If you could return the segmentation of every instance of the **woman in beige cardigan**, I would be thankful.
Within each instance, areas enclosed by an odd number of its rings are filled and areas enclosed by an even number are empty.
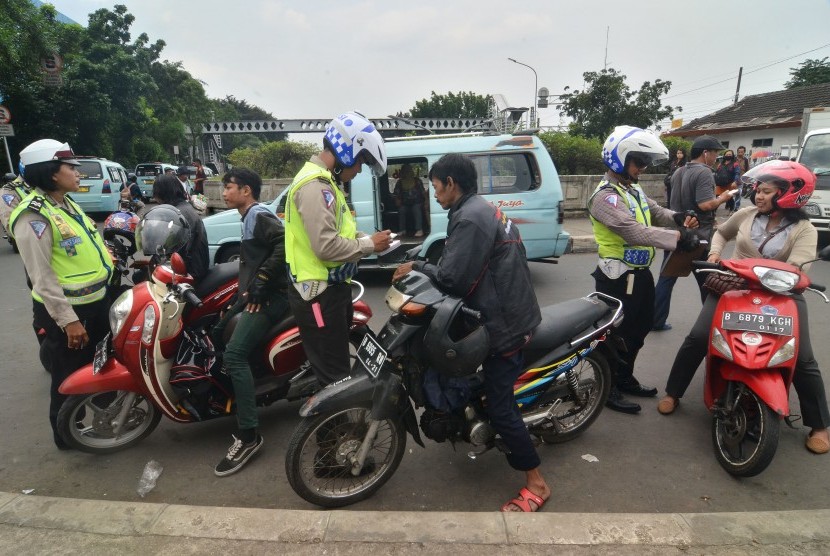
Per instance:
[[[817,232],[801,208],[806,204],[815,187],[815,175],[805,167],[795,162],[771,161],[753,169],[744,176],[752,181],[754,206],[740,210],[719,227],[714,235],[708,262],[719,262],[725,245],[731,240],[736,239],[733,259],[754,258],[770,258],[798,266],[816,258]],[[798,294],[792,296],[797,305],[800,332],[798,357],[793,383],[799,398],[804,422],[811,430],[806,440],[806,447],[810,452],[822,454],[830,451],[830,416],[822,377],[811,347],[806,304],[802,295]],[[707,298],[696,322],[678,352],[667,381],[666,395],[658,404],[658,411],[665,415],[673,413],[699,365],[706,355],[712,319],[719,297],[711,293]]]

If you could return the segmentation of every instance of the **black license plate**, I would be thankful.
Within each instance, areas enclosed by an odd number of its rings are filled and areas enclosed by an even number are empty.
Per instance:
[[[738,330],[751,331],[779,335],[792,335],[793,325],[793,317],[789,316],[771,315],[756,313],[734,312],[724,312],[722,319],[722,328],[729,330]]]
[[[357,351],[356,357],[366,369],[372,377],[377,377],[386,359],[387,353],[377,342],[371,334],[366,334],[363,339]]]
[[[109,345],[110,335],[109,333],[96,345],[93,363],[93,374],[97,374],[105,365],[109,357]]]

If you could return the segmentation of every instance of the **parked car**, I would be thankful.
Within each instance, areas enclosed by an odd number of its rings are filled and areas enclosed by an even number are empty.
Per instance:
[[[152,197],[152,189],[156,176],[160,175],[168,171],[176,172],[177,166],[170,164],[159,162],[150,162],[148,163],[141,163],[136,166],[135,171],[137,178],[137,182],[141,190],[145,202],[149,201]]]
[[[117,210],[120,198],[120,189],[127,181],[126,169],[120,164],[103,158],[77,156],[80,165],[77,169],[81,176],[79,190],[71,195],[72,199],[79,204],[86,213],[111,213]]]
[[[358,230],[370,235],[377,229],[390,229],[398,233],[404,248],[379,258],[373,254],[362,261],[366,266],[395,267],[401,262],[405,250],[420,245],[422,255],[433,261],[440,257],[446,237],[447,213],[433,197],[427,176],[430,167],[446,153],[463,153],[472,159],[478,172],[478,192],[520,225],[528,259],[539,260],[560,257],[567,248],[571,236],[563,229],[564,209],[563,192],[555,165],[541,140],[534,135],[497,135],[465,134],[451,137],[432,136],[385,141],[388,163],[387,173],[377,180],[370,171],[361,172],[347,190],[347,199],[355,214]],[[423,230],[399,229],[399,216],[393,193],[397,174],[408,164],[425,188],[423,215]],[[204,219],[212,264],[238,259],[241,228],[238,211],[224,211]],[[281,219],[285,195],[285,190],[266,206]]]

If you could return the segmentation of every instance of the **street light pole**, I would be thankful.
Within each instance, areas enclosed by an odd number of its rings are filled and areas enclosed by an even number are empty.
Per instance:
[[[535,80],[534,83],[534,88],[533,103],[530,110],[530,117],[531,123],[529,127],[531,128],[536,127],[536,99],[538,87],[538,76],[536,71],[534,68],[527,64],[520,62],[513,58],[508,58],[509,61],[516,63],[523,66],[527,67],[533,71]]]

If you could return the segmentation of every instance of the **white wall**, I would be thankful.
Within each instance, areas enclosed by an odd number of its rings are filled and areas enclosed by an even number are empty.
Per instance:
[[[799,132],[799,128],[782,128],[780,129],[774,129],[736,132],[733,133],[711,134],[719,140],[729,142],[728,148],[734,151],[741,145],[745,146],[747,150],[747,157],[753,151],[761,149],[768,150],[776,154],[786,154],[790,156],[795,156],[795,146],[790,153],[788,147],[797,145]],[[753,140],[771,138],[773,139],[772,146],[768,147],[752,147]],[[695,138],[688,138],[692,140]]]

